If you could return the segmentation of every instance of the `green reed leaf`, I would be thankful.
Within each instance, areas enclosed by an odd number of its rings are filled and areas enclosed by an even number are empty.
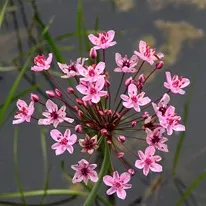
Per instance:
[[[14,136],[13,151],[14,164],[15,176],[18,186],[20,193],[19,193],[23,203],[23,205],[27,206],[24,194],[22,185],[19,172],[18,165],[18,139],[19,129],[17,126],[15,129]]]
[[[8,7],[9,0],[6,0],[3,6],[1,11],[0,12],[0,30],[1,28],[1,27],[3,23],[4,18],[6,13],[7,5]]]
[[[27,59],[27,60],[17,77],[13,84],[13,85],[4,103],[4,106],[1,108],[0,113],[0,126],[1,128],[4,118],[5,114],[13,98],[15,92],[18,87],[21,80],[23,76],[23,75],[26,71],[30,62],[31,62],[31,58],[34,52],[32,52]]]
[[[206,172],[204,172],[198,176],[188,188],[184,193],[180,199],[178,201],[176,205],[177,206],[181,206],[184,202],[191,194],[193,192],[200,182],[202,182],[205,178],[206,180]]]

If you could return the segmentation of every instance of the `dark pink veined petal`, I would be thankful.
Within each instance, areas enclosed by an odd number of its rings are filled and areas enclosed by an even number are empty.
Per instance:
[[[119,173],[116,171],[114,171],[113,174],[113,178],[115,179],[119,179]]]
[[[143,173],[146,177],[148,175],[150,167],[149,169],[149,165],[145,164],[144,168],[143,169]]]
[[[21,111],[22,108],[28,108],[28,106],[26,102],[20,99],[19,98],[16,104],[18,109]]]
[[[76,88],[80,93],[85,95],[89,93],[88,88],[85,86],[81,84],[79,85],[77,85]]]
[[[170,72],[166,72],[166,79],[169,84],[172,82],[171,75],[171,73]]]
[[[96,65],[95,70],[95,72],[96,70],[98,75],[103,73],[103,72],[105,68],[105,63],[104,62],[100,62]]]
[[[124,200],[126,197],[126,191],[123,189],[118,189],[117,191],[117,195],[119,198]]]
[[[119,67],[122,67],[122,57],[120,53],[116,53],[115,55],[115,59],[116,63]]]
[[[139,49],[140,53],[145,53],[147,44],[145,44],[147,43],[141,40],[139,43]]]
[[[67,145],[66,148],[69,153],[72,154],[74,150],[73,146],[69,145]]]
[[[144,160],[136,160],[135,163],[135,168],[136,166],[139,170],[140,169],[144,168]]]
[[[72,145],[76,143],[77,139],[77,135],[75,134],[73,134],[67,138],[68,140],[68,144]]]
[[[91,181],[93,182],[97,182],[98,180],[98,176],[96,171],[90,171],[89,176]]]
[[[138,151],[138,155],[141,160],[145,158],[145,157],[144,153],[140,150]]]
[[[145,155],[150,156],[151,155],[152,157],[155,153],[155,148],[152,146],[148,146],[150,147],[147,147],[145,151]]]
[[[104,86],[105,81],[104,78],[100,78],[102,77],[98,78],[97,83],[96,81],[95,89],[98,91],[102,90]]]
[[[115,187],[112,187],[106,191],[107,195],[111,195],[115,193],[116,191]]]
[[[57,111],[58,109],[57,105],[53,102],[51,100],[47,100],[46,105],[47,108],[49,112]]]
[[[126,95],[122,94],[121,96],[120,94],[121,99],[125,100],[123,101],[128,101],[129,99],[130,98]]]
[[[97,45],[98,39],[97,37],[92,34],[89,34],[88,37],[92,44]]]
[[[104,176],[103,179],[104,183],[108,186],[113,186],[114,182],[113,179],[114,178],[108,175]]]
[[[107,32],[108,36],[108,41],[110,42],[114,39],[115,33],[115,31],[114,30],[110,30]]]
[[[156,163],[152,163],[151,165],[150,163],[150,167],[151,171],[156,172],[162,172],[162,166]]]
[[[130,189],[132,186],[132,184],[123,184],[123,188],[126,189]]]
[[[128,93],[129,97],[136,96],[137,94],[137,89],[136,85],[132,84],[130,84],[128,88]]]
[[[54,129],[50,131],[50,134],[53,139],[58,142],[59,140],[63,138],[63,137],[62,133],[58,130],[56,129]]]
[[[131,175],[127,172],[125,172],[120,175],[120,180],[124,183],[128,183],[130,181],[131,177]]]
[[[66,129],[64,134],[64,138],[69,139],[70,137],[71,132],[70,129]]]
[[[49,53],[48,57],[45,63],[48,65],[50,65],[52,61],[53,55],[52,53]]]
[[[98,103],[100,100],[100,96],[98,95],[93,95],[92,98],[91,102],[92,101],[94,103]]]
[[[55,153],[56,155],[60,155],[64,153],[66,149],[66,146],[62,145],[60,145],[57,149],[56,147]]]

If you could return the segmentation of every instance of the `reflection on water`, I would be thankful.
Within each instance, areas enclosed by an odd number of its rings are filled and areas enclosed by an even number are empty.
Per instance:
[[[147,0],[152,9],[156,10],[160,10],[168,6],[172,6],[174,5],[179,6],[183,4],[189,5],[193,5],[198,8],[201,9],[206,9],[206,0]]]

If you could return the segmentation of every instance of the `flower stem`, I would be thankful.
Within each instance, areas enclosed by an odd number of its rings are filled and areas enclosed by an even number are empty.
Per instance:
[[[105,142],[104,155],[104,159],[102,165],[99,175],[99,179],[97,183],[95,184],[86,200],[83,206],[91,206],[98,192],[100,186],[102,182],[103,176],[108,172],[109,166],[108,162],[110,161],[109,158],[109,147],[106,143],[106,140]]]

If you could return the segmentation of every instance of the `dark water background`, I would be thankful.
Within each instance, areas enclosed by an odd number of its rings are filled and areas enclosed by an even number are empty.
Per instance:
[[[118,7],[119,5],[114,6],[110,1],[84,0],[84,12],[87,29],[93,29],[96,16],[99,16],[99,21],[100,29],[105,30],[113,29],[118,32],[124,31],[122,35],[117,35],[115,39],[119,43],[114,47],[109,50],[107,56],[108,65],[112,68],[114,67],[114,56],[115,52],[123,53],[131,55],[137,47],[137,41],[143,38],[147,39],[155,44],[155,47],[162,49],[167,57],[165,67],[165,69],[169,70],[174,74],[178,74],[190,78],[192,82],[191,91],[191,96],[189,108],[189,118],[186,126],[187,130],[186,135],[177,170],[177,176],[185,185],[189,185],[199,174],[205,171],[206,167],[205,155],[206,149],[206,140],[205,133],[206,123],[205,119],[206,115],[206,111],[205,107],[206,103],[206,70],[205,66],[206,50],[206,41],[205,37],[206,27],[205,21],[206,17],[206,7],[201,9],[190,1],[180,4],[172,2],[157,9],[153,7],[162,1],[159,1],[146,1],[122,1],[121,5],[127,4],[127,8]],[[35,190],[42,189],[44,178],[44,167],[42,157],[40,134],[40,130],[35,123],[19,125],[20,133],[18,140],[18,163],[20,175],[24,191]],[[76,29],[76,15],[77,1],[73,0],[40,0],[35,2],[39,10],[42,19],[46,24],[55,15],[55,19],[50,27],[50,32],[54,37],[68,32],[74,32]],[[15,177],[13,157],[13,147],[14,127],[11,123],[12,119],[8,121],[0,132],[0,193],[5,193],[18,191]],[[174,206],[180,197],[180,195],[174,185],[171,174],[172,165],[177,143],[179,139],[179,134],[174,134],[169,141],[169,153],[164,155],[164,173],[166,181],[164,185],[159,188],[145,205]],[[65,159],[66,169],[73,174],[70,165],[76,163],[81,157],[77,152],[72,155],[65,154],[57,158],[50,147],[53,142],[49,137],[47,141],[48,162],[50,170],[49,177],[49,188],[70,188],[70,183],[63,176],[60,166],[60,161]],[[7,19],[8,28],[5,23],[1,30],[0,39],[0,65],[11,65],[11,60],[18,55],[18,44],[15,33],[15,28],[13,23],[12,16],[8,14]],[[148,178],[143,177],[141,170],[133,179],[133,188],[127,192],[128,195],[125,201],[117,201],[116,205],[127,205],[145,193],[145,190],[156,176],[154,173]],[[0,103],[3,103],[18,73],[17,71],[0,73],[2,80],[0,80]],[[196,199],[196,204],[191,197],[185,205],[196,205],[201,206],[206,205],[206,185],[204,181],[198,185],[192,197]],[[164,72],[161,72],[156,75],[154,80],[147,86],[147,92],[154,97],[158,97],[163,91],[162,85],[165,77]],[[27,44],[28,37],[24,25],[21,14],[22,14],[20,1],[15,1],[17,19],[19,24],[20,35],[24,52],[29,48]],[[176,106],[179,114],[183,115],[183,108],[188,95],[183,96],[173,96],[172,104]],[[33,11],[28,1],[22,1],[23,3],[27,21],[31,23]],[[63,51],[64,55],[67,60],[78,58],[78,51],[75,49],[71,51]],[[76,48],[77,42],[76,38],[70,38],[59,46],[72,46]],[[72,202],[61,205],[82,205],[83,199],[79,198]],[[23,79],[17,91],[24,89],[30,85]],[[51,196],[46,198],[48,202],[65,198],[58,196]],[[28,198],[28,203],[39,203],[40,197]],[[49,88],[42,78],[39,78],[44,88]],[[128,7],[128,2],[133,4]]]

